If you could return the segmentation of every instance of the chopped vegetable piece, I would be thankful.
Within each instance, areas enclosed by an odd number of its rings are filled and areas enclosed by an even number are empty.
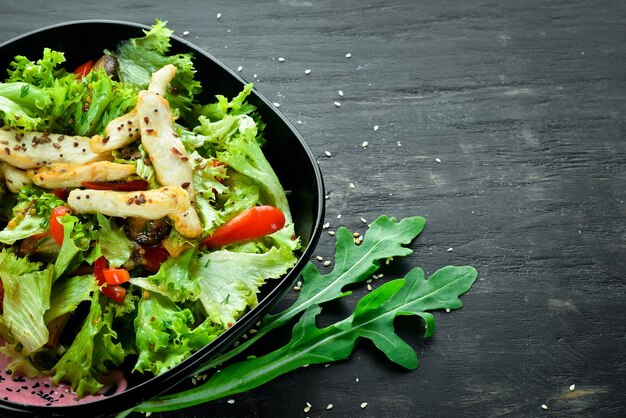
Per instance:
[[[90,72],[94,65],[94,60],[90,60],[79,66],[74,70],[74,74],[75,74],[80,78],[85,77]]]
[[[101,290],[102,294],[118,303],[118,304],[122,302],[126,294],[126,290],[124,287],[117,285],[110,285],[104,286]]]
[[[128,270],[121,268],[104,268],[103,273],[106,283],[110,285],[118,285],[129,281],[130,277]]]
[[[52,210],[50,220],[50,231],[53,237],[60,247],[62,245],[64,237],[64,233],[63,226],[58,222],[57,218],[62,217],[70,213],[68,208],[64,206],[57,206]]]
[[[266,205],[253,207],[245,210],[235,217],[215,230],[213,234],[204,239],[202,243],[208,247],[213,248],[222,246],[236,242],[258,238],[271,234],[282,228],[285,224],[285,217],[283,213],[275,207]]]
[[[89,189],[98,190],[127,191],[143,191],[148,190],[149,185],[147,181],[143,180],[133,180],[126,182],[98,182],[86,181],[81,183],[82,186]]]
[[[100,256],[94,263],[94,274],[98,285],[103,285],[106,281],[106,279],[104,275],[104,270],[108,267],[108,263],[107,259],[103,256]]]

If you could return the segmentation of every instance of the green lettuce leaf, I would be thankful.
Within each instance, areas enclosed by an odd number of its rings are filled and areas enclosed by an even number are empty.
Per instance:
[[[44,48],[43,57],[35,62],[30,61],[26,56],[16,56],[9,66],[11,67],[8,71],[9,77],[6,82],[23,82],[40,87],[51,87],[57,77],[68,74],[63,68],[56,68],[62,63],[66,61],[63,52],[54,51],[49,48]]]
[[[145,37],[131,39],[122,43],[115,54],[119,63],[119,75],[121,80],[137,89],[146,89],[150,81],[151,74],[169,63],[177,67],[176,75],[170,84],[170,88],[164,97],[169,101],[171,108],[181,111],[181,115],[184,119],[186,114],[191,108],[195,96],[201,89],[200,83],[194,79],[195,72],[191,54],[176,54],[168,55],[170,47],[170,37],[173,32],[165,26],[166,22],[157,20],[150,30],[144,31]]]
[[[56,364],[50,371],[53,383],[57,384],[68,381],[79,397],[89,394],[94,394],[104,386],[98,379],[99,375],[108,371],[112,367],[118,366],[123,360],[125,353],[120,343],[116,342],[117,334],[112,328],[112,323],[115,316],[114,310],[108,308],[103,312],[102,304],[107,304],[103,297],[97,292],[92,299],[90,310],[79,332],[70,346]]]
[[[90,300],[98,288],[94,275],[85,275],[83,276],[75,276],[60,280],[55,281],[54,285],[52,286],[50,300],[50,308],[44,313],[44,322],[48,324],[55,319],[67,313],[73,312],[80,303],[87,300]]]
[[[24,354],[31,354],[43,346],[48,340],[48,330],[44,321],[44,314],[50,306],[50,296],[53,277],[53,269],[51,265],[41,271],[41,263],[32,263],[26,258],[17,257],[11,250],[3,249],[0,253],[0,277],[4,290],[2,319],[6,326],[10,330],[13,337],[22,344]]]
[[[44,192],[42,189],[31,187],[22,188],[17,197],[17,203],[12,209],[12,222],[17,225],[11,228],[9,224],[0,233],[0,242],[6,244],[13,244],[17,241],[40,233],[45,232],[49,229],[49,220],[51,212],[54,207],[63,205],[65,202],[54,195],[55,194]]]
[[[135,321],[136,335],[136,341],[139,357],[133,371],[148,372],[158,375],[170,369],[178,364],[193,352],[203,347],[214,339],[223,329],[216,327],[210,320],[205,320],[196,327],[193,326],[199,318],[195,317],[190,309],[180,307],[166,297],[154,293],[142,298],[139,302],[137,317]]]
[[[98,232],[93,229],[91,222],[81,222],[78,217],[70,215],[66,215],[56,219],[63,226],[64,234],[63,242],[54,266],[55,278],[60,277],[72,263],[76,266],[86,260],[91,263],[99,256],[102,246],[92,248],[90,243],[98,238]],[[97,255],[91,254],[87,252],[93,253],[97,251]]]
[[[234,252],[225,250],[203,253],[192,267],[192,277],[196,277],[202,290],[199,298],[211,320],[226,327],[233,324],[247,308],[256,306],[258,302],[257,295],[260,286],[269,278],[277,278],[286,273],[296,263],[296,258],[288,248],[272,248],[265,253],[259,254]]]
[[[161,265],[159,271],[154,275],[144,278],[131,278],[131,283],[144,289],[164,295],[174,301],[196,300],[199,296],[201,292],[198,280],[191,273],[191,265],[196,262],[196,251],[192,249],[184,252],[176,258],[170,257]]]
[[[98,242],[101,247],[101,254],[108,260],[110,267],[117,268],[130,259],[134,245],[121,228],[117,226],[113,220],[99,213],[96,216],[100,230],[98,232]]]
[[[15,82],[13,83],[0,83],[0,119],[6,126],[23,128],[29,130],[37,130],[45,125],[46,114],[52,102],[49,95],[42,89],[23,82]]]

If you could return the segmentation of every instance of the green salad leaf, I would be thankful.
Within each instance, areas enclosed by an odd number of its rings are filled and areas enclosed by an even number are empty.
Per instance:
[[[12,336],[22,344],[25,355],[31,353],[42,347],[48,340],[48,330],[44,321],[44,314],[50,306],[50,296],[53,279],[53,266],[41,270],[41,263],[32,263],[28,259],[16,256],[11,250],[3,249],[0,253],[0,279],[4,289],[2,319],[4,324],[10,331]]]
[[[350,316],[325,328],[319,328],[315,321],[321,310],[320,303],[311,302],[293,329],[291,340],[283,346],[267,354],[233,363],[222,368],[205,382],[194,388],[156,398],[140,405],[134,410],[144,412],[161,412],[181,409],[255,388],[279,376],[307,365],[334,362],[348,358],[353,351],[358,339],[367,338],[393,362],[408,369],[415,369],[418,364],[416,353],[394,330],[394,318],[409,315],[421,317],[425,323],[424,337],[433,336],[435,320],[431,311],[446,309],[454,310],[463,307],[459,297],[470,289],[477,276],[476,270],[470,266],[449,266],[440,269],[426,280],[422,269],[414,268],[404,278],[389,281],[361,298]],[[399,251],[407,236],[401,237],[378,227],[393,220],[381,217],[384,221],[380,222],[369,237],[372,241],[368,251],[376,251],[383,237]],[[302,291],[311,298],[313,294],[330,288],[321,274],[309,272],[302,285]],[[336,260],[337,265],[363,257],[355,247],[340,245],[338,241]],[[262,333],[271,322],[276,316],[268,315],[259,329]],[[422,230],[423,222],[414,225],[413,234]],[[344,295],[333,291],[333,300]],[[299,298],[293,306],[301,306]],[[317,300],[326,300],[330,293]],[[358,275],[359,268],[353,272]]]

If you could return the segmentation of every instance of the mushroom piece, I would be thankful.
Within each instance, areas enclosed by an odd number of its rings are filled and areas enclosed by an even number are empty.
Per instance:
[[[97,70],[103,68],[108,76],[112,79],[118,81],[118,73],[119,65],[118,61],[114,56],[108,55],[103,55],[94,65],[92,69]]]
[[[142,218],[131,217],[127,219],[127,226],[126,233],[131,239],[143,247],[152,247],[157,245],[163,241],[169,235],[171,227],[165,220],[161,219],[150,220]]]

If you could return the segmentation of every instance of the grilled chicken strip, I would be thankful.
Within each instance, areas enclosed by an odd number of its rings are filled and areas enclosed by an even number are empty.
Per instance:
[[[68,163],[79,164],[112,159],[110,154],[92,152],[89,146],[89,138],[80,136],[70,136],[37,132],[28,132],[20,133],[16,130],[3,128],[0,132],[0,161],[4,161],[13,166],[22,169],[35,169],[50,163]]]
[[[99,153],[105,152],[120,148],[130,144],[140,138],[139,121],[137,113],[137,107],[126,114],[113,120],[106,126],[104,136],[96,135],[90,140],[89,145],[92,151]],[[148,90],[160,95],[164,95],[169,84],[176,73],[176,66],[169,64],[152,74],[150,83]]]
[[[183,213],[190,208],[189,196],[181,186],[176,187],[163,187],[156,189],[144,191],[126,192],[84,189],[75,189],[70,192],[67,203],[75,213],[101,213],[108,216],[123,217],[138,217],[148,219],[159,219],[172,214]]]
[[[190,203],[194,200],[195,196],[193,185],[193,170],[182,142],[173,129],[173,120],[169,104],[162,96],[150,91],[140,91],[137,106],[143,147],[149,155],[155,170],[157,181],[164,186],[179,186],[187,191]],[[178,214],[171,214],[175,229],[185,237],[194,238],[202,234],[202,227],[195,209],[192,205],[189,209]]]
[[[38,186],[50,189],[59,188],[80,187],[82,182],[89,181],[112,181],[121,180],[135,173],[135,166],[130,164],[120,164],[107,161],[99,161],[85,164],[57,163],[51,164],[41,168],[27,171],[27,178]]]

